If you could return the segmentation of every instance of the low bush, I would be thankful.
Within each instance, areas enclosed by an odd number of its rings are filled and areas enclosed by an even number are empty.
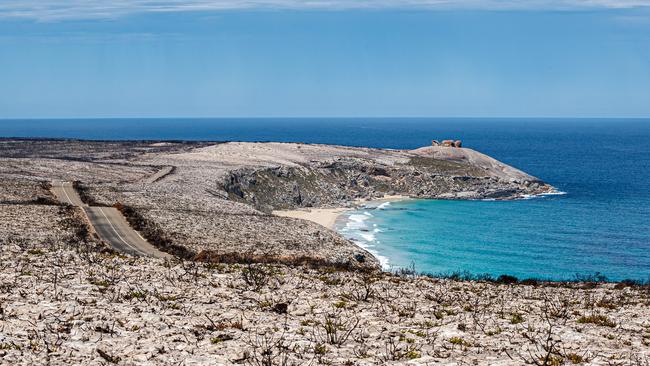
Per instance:
[[[615,327],[616,323],[614,322],[606,316],[604,315],[590,315],[588,316],[584,316],[580,317],[577,321],[577,323],[582,324],[594,324],[600,326]]]
[[[73,183],[73,187],[77,192],[81,200],[86,204],[90,206],[107,206],[102,204],[101,204],[95,200],[89,192],[89,189],[79,181],[74,181]]]
[[[501,284],[515,284],[519,282],[518,278],[514,276],[510,275],[502,274],[497,278],[495,282]]]
[[[271,278],[273,273],[271,269],[264,267],[266,266],[259,265],[247,264],[249,265],[241,270],[241,276],[248,289],[254,291],[258,291],[262,288],[267,285]]]
[[[289,256],[267,255],[259,255],[251,253],[228,252],[222,253],[210,250],[204,250],[190,258],[196,261],[211,263],[244,264],[256,263],[261,264],[281,264],[294,267],[307,267],[334,271],[351,271],[365,273],[369,273],[374,271],[372,268],[362,267],[350,262],[333,262],[325,259],[306,256]]]

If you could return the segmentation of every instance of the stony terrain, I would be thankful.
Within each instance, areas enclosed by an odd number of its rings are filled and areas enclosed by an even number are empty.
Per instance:
[[[461,365],[582,364],[609,365],[648,365],[650,361],[650,288],[631,284],[547,284],[530,281],[513,285],[507,277],[496,282],[435,279],[404,274],[341,271],[331,267],[310,268],[305,266],[219,264],[127,257],[105,251],[83,231],[78,209],[59,206],[1,204],[0,217],[0,364],[13,365],[159,365],[424,365],[447,364]]]
[[[45,203],[49,201],[54,203],[54,197],[50,191],[48,182],[44,181],[10,178],[9,177],[2,180],[2,184],[0,184],[0,203],[7,204],[15,204],[38,203],[38,202]]]
[[[226,178],[224,187],[232,199],[244,201],[265,212],[280,208],[339,206],[354,199],[380,197],[384,195],[399,194],[423,198],[472,199],[497,198],[509,199],[548,192],[552,189],[538,179],[472,150],[441,147],[429,147],[411,151],[402,151],[291,144],[259,144],[251,146],[226,144],[202,149],[204,156],[212,154],[220,161],[227,156],[245,148],[254,158],[252,167],[247,166],[230,172]]]

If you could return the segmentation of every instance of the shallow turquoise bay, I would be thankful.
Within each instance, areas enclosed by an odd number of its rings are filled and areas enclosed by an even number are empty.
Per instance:
[[[436,274],[465,271],[475,274],[514,275],[522,279],[531,277],[558,280],[572,280],[577,275],[589,275],[598,272],[605,274],[611,280],[631,279],[644,280],[650,278],[650,252],[646,244],[649,234],[646,222],[640,221],[641,217],[634,215],[614,221],[594,221],[589,213],[590,207],[582,205],[570,196],[566,195],[515,201],[465,201],[413,200],[393,202],[380,208],[369,208],[351,213],[339,223],[339,231],[379,256],[389,268],[416,266],[415,270]],[[626,222],[626,230],[619,228],[620,222]],[[353,224],[350,229],[350,216]]]

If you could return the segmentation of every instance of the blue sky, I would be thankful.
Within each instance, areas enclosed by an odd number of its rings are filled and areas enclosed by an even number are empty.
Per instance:
[[[650,117],[650,1],[488,1],[472,0],[452,2],[427,0],[391,1],[338,0],[314,2],[291,0],[259,1],[196,0],[192,1],[4,0],[0,5],[0,118],[79,117],[151,117],[360,116],[585,117]]]

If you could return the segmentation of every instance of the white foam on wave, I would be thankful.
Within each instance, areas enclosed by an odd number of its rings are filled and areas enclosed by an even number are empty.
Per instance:
[[[569,193],[562,191],[551,191],[551,192],[540,194],[540,196],[544,196],[561,195],[565,195]]]
[[[380,210],[388,208],[390,206],[390,202],[385,202],[381,204],[375,208]]]
[[[367,227],[368,226],[364,223],[369,217],[365,215],[353,214],[349,216],[348,215],[348,220],[344,229],[347,231],[358,230],[362,229]]]
[[[389,259],[386,257],[381,255],[374,249],[375,245],[374,244],[379,242],[376,238],[375,234],[381,231],[374,222],[371,229],[367,220],[373,216],[368,212],[364,212],[363,214],[352,214],[347,217],[346,225],[341,230],[341,232],[345,232],[347,237],[355,244],[371,253],[380,263],[383,269],[389,269]]]
[[[547,196],[566,195],[567,193],[568,192],[560,191],[553,191],[549,192],[536,194],[525,194],[520,196],[515,200],[528,200],[538,198],[542,198]],[[497,199],[493,198],[484,198],[486,199],[481,199],[481,201],[486,201],[490,202],[493,201],[497,201]]]
[[[524,195],[523,194],[522,199],[529,200],[527,199],[542,198],[547,196],[566,195],[567,193],[568,192],[558,191],[552,191],[550,192],[549,192],[537,194]]]
[[[390,269],[389,260],[388,258],[379,254],[376,250],[372,249],[374,246],[367,243],[361,240],[356,240],[352,239],[353,243],[369,252],[379,261],[382,268],[382,269],[386,270]]]
[[[359,234],[364,240],[370,243],[374,242],[375,240],[375,235],[372,233],[363,233],[363,232]]]

